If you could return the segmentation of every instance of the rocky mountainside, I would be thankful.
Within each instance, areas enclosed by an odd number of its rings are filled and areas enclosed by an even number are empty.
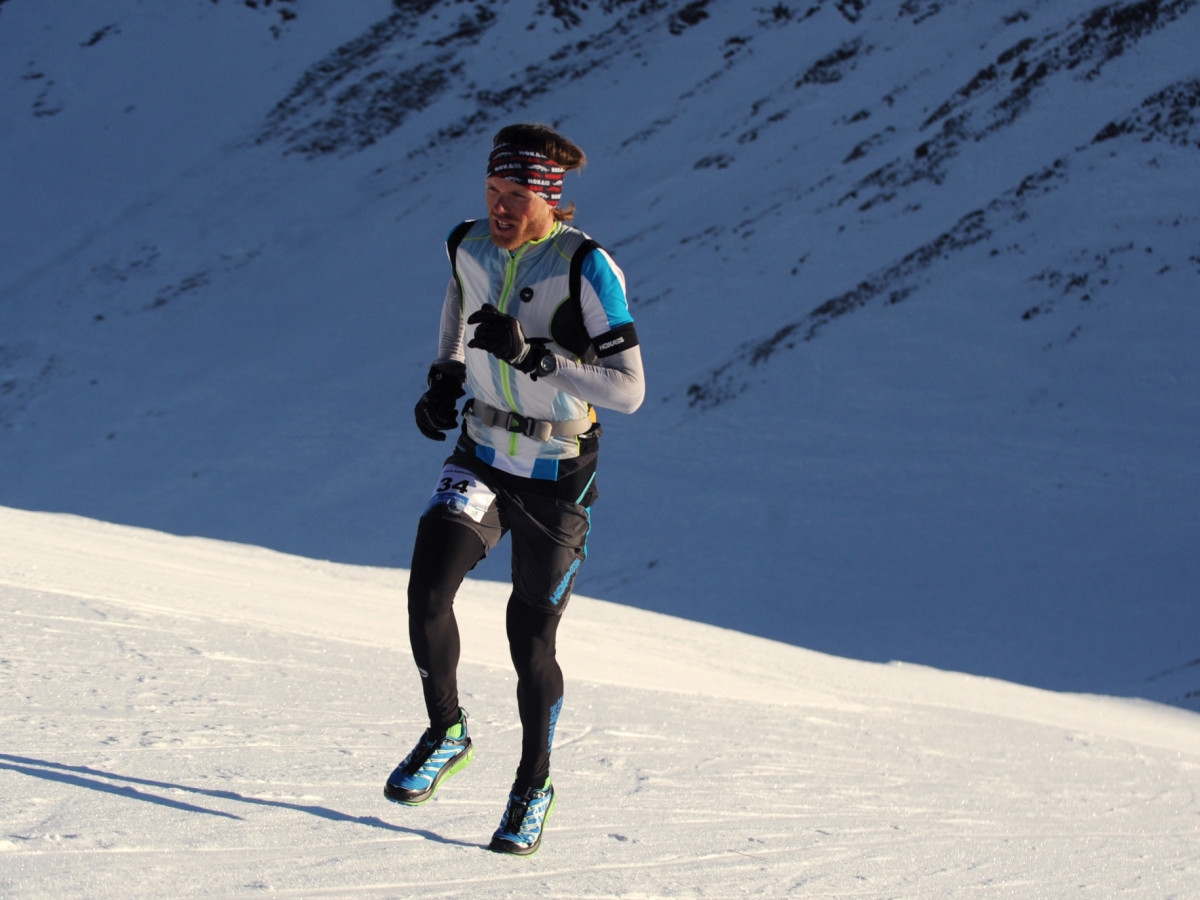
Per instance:
[[[0,9],[0,191],[7,208],[0,235],[0,503],[233,540],[339,561],[406,567],[413,529],[439,455],[407,424],[431,351],[445,272],[439,241],[460,218],[480,214],[481,159],[495,129],[514,118],[552,121],[588,149],[590,165],[566,186],[584,227],[610,249],[627,274],[651,383],[646,407],[633,417],[608,415],[602,498],[581,591],[863,659],[905,659],[1068,689],[1137,693],[1195,703],[1200,470],[1198,152],[1197,0],[935,0],[745,3],[722,0],[543,0],[539,2],[196,0],[152,8],[133,0],[92,8],[60,1],[7,0]],[[507,578],[499,557],[478,575]]]

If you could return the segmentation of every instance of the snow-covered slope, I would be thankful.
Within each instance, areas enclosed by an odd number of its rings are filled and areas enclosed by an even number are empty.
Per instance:
[[[404,589],[404,572],[320,562],[206,539],[187,539],[65,516],[0,509],[0,665],[6,690],[0,694],[0,895],[13,898],[246,897],[955,897],[1190,897],[1200,871],[1195,831],[1200,785],[1200,719],[1194,713],[1137,701],[1062,694],[916,666],[861,663],[589,598],[576,597],[559,652],[570,683],[553,755],[558,804],[538,857],[517,860],[487,852],[519,752],[513,680],[500,640],[506,591],[500,585],[469,583],[458,603],[465,641],[461,676],[477,757],[423,808],[398,807],[381,797],[384,778],[424,725],[396,598]]]
[[[474,3],[400,0],[68,4],[65,0],[6,0],[0,17],[0,504],[253,544],[319,559],[402,567],[440,453],[409,425],[429,356],[446,272],[439,242],[457,219],[480,213],[481,160],[495,128],[511,119],[551,120],[587,148],[592,162],[568,187],[583,226],[612,250],[627,273],[651,382],[647,403],[635,417],[609,416],[596,526],[582,592],[867,661],[897,659],[1061,689],[1143,696],[1197,708],[1200,689],[1200,514],[1199,183],[1197,179],[1200,11],[1195,0],[807,2],[617,0]],[[499,557],[478,573],[502,581],[507,569]]]

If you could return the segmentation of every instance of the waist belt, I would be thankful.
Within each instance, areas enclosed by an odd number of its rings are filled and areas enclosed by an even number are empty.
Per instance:
[[[545,442],[556,436],[577,436],[590,430],[595,423],[590,417],[561,421],[541,420],[494,408],[475,399],[470,399],[463,412],[473,415],[486,427],[498,427],[508,432],[522,434],[538,441]]]

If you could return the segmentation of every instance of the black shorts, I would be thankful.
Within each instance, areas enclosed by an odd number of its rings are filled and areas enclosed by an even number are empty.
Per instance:
[[[568,603],[576,574],[587,554],[586,544],[590,527],[590,508],[599,495],[595,485],[596,459],[556,481],[520,477],[489,466],[470,453],[457,452],[448,457],[422,518],[435,517],[461,524],[480,537],[485,557],[507,533],[511,535],[513,593],[518,599],[545,612],[560,614]]]

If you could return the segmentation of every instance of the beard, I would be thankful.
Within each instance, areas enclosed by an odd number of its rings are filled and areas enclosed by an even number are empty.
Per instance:
[[[490,235],[492,243],[501,249],[512,251],[531,241],[542,238],[550,232],[554,221],[551,216],[546,222],[539,219],[489,216]]]

